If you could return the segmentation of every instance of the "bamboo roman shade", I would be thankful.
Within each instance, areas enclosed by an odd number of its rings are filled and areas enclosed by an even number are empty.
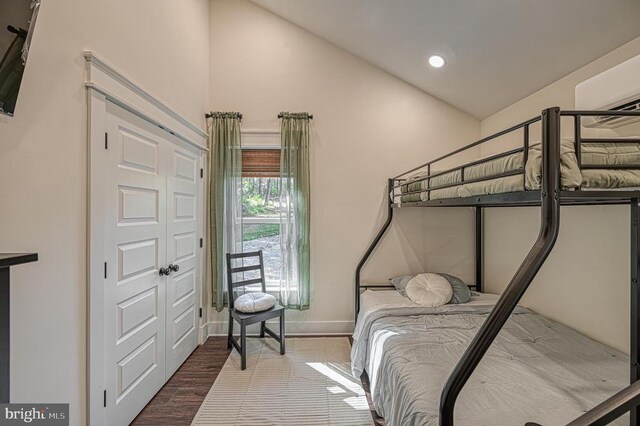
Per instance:
[[[280,177],[280,149],[246,149],[242,151],[242,173],[243,177],[255,177],[259,178],[274,177]]]

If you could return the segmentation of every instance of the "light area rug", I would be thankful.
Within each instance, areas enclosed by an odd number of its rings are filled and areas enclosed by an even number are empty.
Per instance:
[[[191,426],[220,425],[230,426],[237,425],[247,426],[270,425],[345,425],[352,426],[373,424],[365,393],[360,384],[350,375],[350,344],[346,337],[334,338],[290,338],[286,340],[286,355],[280,356],[278,343],[271,339],[247,339],[247,370],[241,371],[239,354],[235,350],[231,353],[193,421]]]

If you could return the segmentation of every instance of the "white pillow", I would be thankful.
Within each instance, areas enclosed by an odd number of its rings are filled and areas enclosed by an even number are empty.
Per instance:
[[[406,290],[407,297],[414,302],[422,306],[433,307],[441,306],[447,304],[453,295],[453,290],[451,285],[445,277],[434,273],[420,274],[413,278],[407,283]]]
[[[244,313],[254,313],[267,310],[274,306],[276,302],[276,298],[272,295],[259,292],[252,292],[241,295],[234,300],[234,306],[237,311]]]

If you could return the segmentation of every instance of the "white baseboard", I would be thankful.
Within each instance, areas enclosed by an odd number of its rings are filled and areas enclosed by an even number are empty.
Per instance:
[[[354,321],[286,321],[286,334],[291,335],[351,335],[354,330]],[[208,336],[226,336],[227,332],[228,322],[224,321],[214,321],[206,324],[208,331]],[[278,328],[278,321],[267,321],[268,326],[273,330],[277,332]],[[250,334],[256,334],[260,324],[255,324],[247,328]],[[234,332],[238,333],[238,326],[236,323]]]

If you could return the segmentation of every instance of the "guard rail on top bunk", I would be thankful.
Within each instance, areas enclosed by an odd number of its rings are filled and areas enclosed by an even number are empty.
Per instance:
[[[476,289],[482,291],[483,226],[482,207],[541,206],[541,223],[538,238],[449,377],[441,394],[439,420],[441,426],[453,425],[455,403],[460,392],[517,305],[555,245],[559,231],[561,205],[583,205],[626,204],[630,205],[631,268],[630,351],[630,386],[603,402],[572,422],[570,426],[587,425],[604,425],[630,410],[630,424],[637,426],[640,412],[640,384],[640,332],[639,315],[640,293],[638,287],[640,268],[640,190],[584,190],[562,191],[560,165],[561,117],[573,117],[576,156],[581,169],[640,169],[640,164],[608,165],[582,164],[581,145],[585,143],[619,144],[640,143],[640,139],[598,138],[583,138],[581,132],[583,117],[640,117],[640,111],[562,111],[557,107],[546,109],[538,116],[458,149],[388,180],[387,219],[356,267],[355,288],[355,308],[356,320],[360,307],[360,294],[362,289],[388,286],[362,285],[360,281],[362,269],[392,222],[394,209],[409,207],[475,207],[476,215],[475,249],[476,263]],[[426,191],[517,174],[524,174],[529,148],[530,125],[540,121],[542,130],[542,163],[541,186],[539,190],[527,190],[524,186],[522,191],[508,193],[432,200],[429,195],[426,200],[418,202],[395,203],[395,190],[408,181],[403,177],[426,167],[426,174],[410,182],[416,182],[456,170],[460,171],[461,181],[451,185],[428,187]],[[523,128],[523,147],[432,174],[432,165],[449,157],[513,132]],[[519,152],[524,154],[523,167],[513,171],[471,180],[464,180],[464,168],[513,154]]]

